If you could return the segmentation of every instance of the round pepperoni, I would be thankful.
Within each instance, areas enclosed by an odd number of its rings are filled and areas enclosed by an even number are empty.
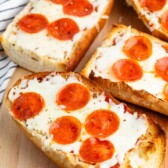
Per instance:
[[[164,15],[162,15],[160,20],[162,28],[163,28],[168,31],[168,10],[164,13],[162,14]]]
[[[20,19],[18,23],[18,27],[25,32],[30,33],[35,33],[39,32],[47,27],[48,23],[48,21],[46,17],[40,14],[29,14],[27,15],[26,15],[22,18]]]
[[[120,122],[118,116],[113,112],[109,110],[101,109],[100,110],[96,110],[90,114],[87,118],[85,122],[85,128],[87,132],[93,136],[99,137],[100,138],[104,138],[114,133],[119,127]]]
[[[147,8],[149,11],[153,12],[161,10],[165,5],[167,0],[140,0],[140,3],[143,8]]]
[[[12,111],[15,117],[20,120],[25,120],[33,117],[41,112],[43,108],[45,103],[44,102],[43,98],[38,94],[33,92],[22,93],[17,99],[16,98],[12,104]]]
[[[130,58],[135,60],[140,61],[144,60],[150,57],[152,53],[152,45],[151,41],[147,38],[143,36],[134,36],[130,38],[125,42],[125,43],[123,47],[123,50],[126,55]]]
[[[50,24],[49,23],[48,30],[49,34],[55,38],[61,40],[72,40],[75,34],[79,32],[80,31],[78,26],[76,22],[69,18],[62,18],[60,19],[55,21]]]
[[[64,5],[67,1],[68,0],[49,0],[56,4],[60,4]]]
[[[58,94],[56,99],[56,103],[65,110],[68,111],[81,109],[82,108],[89,102],[90,98],[90,93],[88,89],[84,86],[78,83],[71,83],[62,88]]]
[[[164,80],[168,82],[168,57],[164,57],[160,58],[160,59],[156,61],[155,66],[155,70],[156,74],[162,78]]]
[[[112,65],[112,71],[115,76],[118,80],[125,81],[133,81],[141,79],[143,75],[143,72],[141,66],[136,62],[132,60],[128,59],[121,59],[117,61]]]
[[[82,17],[89,15],[93,12],[93,7],[91,3],[87,0],[70,0],[63,6],[63,10],[65,14],[71,15],[75,16]]]
[[[70,144],[76,141],[79,137],[81,132],[81,128],[82,126],[80,122],[77,118],[70,116],[64,116],[55,120],[51,125],[49,129],[50,134],[54,135],[53,136],[53,140],[58,143],[61,144]]]
[[[110,141],[106,140],[102,141],[97,138],[93,137],[86,139],[82,144],[80,148],[79,153],[80,157],[85,161],[89,163],[96,163],[105,161],[109,159],[113,156],[114,152],[114,147],[112,143]]]

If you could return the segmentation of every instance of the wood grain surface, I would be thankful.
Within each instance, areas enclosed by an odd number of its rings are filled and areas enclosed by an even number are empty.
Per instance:
[[[0,168],[57,168],[52,161],[51,161],[29,140],[15,124],[10,117],[5,106],[5,103],[3,102],[0,108]],[[145,26],[143,24],[138,18],[138,17],[132,8],[126,6],[125,0],[115,0],[115,1],[110,17],[107,22],[103,29],[92,44],[82,60],[76,69],[76,71],[80,71],[86,63],[96,48],[101,45],[102,41],[110,30],[113,24],[117,23],[121,23],[126,25],[130,25],[138,30],[143,31],[149,33]],[[167,117],[145,109],[131,105],[135,109],[138,111],[141,111],[152,117],[155,122],[159,124],[166,133],[168,133],[168,117]],[[10,88],[15,81],[25,75],[29,74],[31,73],[21,68],[17,68],[8,86],[7,91],[9,87]],[[162,168],[168,168],[168,149],[166,150],[165,159]],[[152,168],[152,164],[151,166],[150,168]],[[167,140],[168,143],[168,137]]]

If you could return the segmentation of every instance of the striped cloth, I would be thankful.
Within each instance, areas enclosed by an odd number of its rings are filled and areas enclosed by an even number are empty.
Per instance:
[[[19,11],[23,9],[23,8],[26,4],[29,1],[27,0],[0,0],[0,34],[4,31],[5,31],[7,25],[12,21],[14,17]],[[1,104],[4,92],[7,85],[17,65],[12,62],[5,54],[3,51],[1,44],[0,46],[0,104]]]

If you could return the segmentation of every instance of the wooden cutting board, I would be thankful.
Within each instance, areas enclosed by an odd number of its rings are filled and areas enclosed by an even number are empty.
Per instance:
[[[22,132],[15,124],[9,116],[4,102],[0,108],[0,168],[55,168],[56,166],[30,141],[28,139]],[[84,65],[85,65],[89,58],[97,47],[100,46],[102,41],[111,28],[112,24],[121,23],[127,25],[131,25],[139,30],[150,33],[143,24],[138,18],[138,17],[132,8],[126,6],[125,0],[116,0],[114,4],[113,9],[110,16],[105,26],[90,47],[85,56],[76,69],[76,71],[80,71]],[[155,122],[159,124],[166,133],[168,133],[168,117],[164,116],[148,110],[140,108],[141,107],[131,106],[138,111],[142,111],[154,119]],[[25,75],[29,74],[31,73],[20,68],[17,68],[9,84],[7,89],[18,79]],[[167,147],[165,159],[162,168],[168,168],[168,147]],[[151,166],[150,168],[152,168],[152,164]],[[168,137],[167,140],[168,143]]]

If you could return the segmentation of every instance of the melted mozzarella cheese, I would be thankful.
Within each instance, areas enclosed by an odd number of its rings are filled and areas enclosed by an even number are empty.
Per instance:
[[[117,45],[111,46],[107,45],[110,44],[111,39],[106,41],[105,40],[105,45],[109,46],[108,47],[103,46],[99,48],[98,48],[96,57],[94,61],[92,63],[90,72],[92,70],[93,70],[95,74],[95,76],[101,76],[102,78],[109,79],[112,81],[116,82],[120,81],[113,75],[111,68],[114,62],[115,62],[120,59],[124,59],[126,58],[130,59],[125,54],[122,49],[124,45],[126,40],[130,38],[131,36],[138,35],[136,34],[131,32],[130,28],[128,28],[124,35],[120,36],[119,34],[115,34],[114,37],[116,44]],[[154,66],[156,61],[161,58],[168,55],[163,47],[159,44],[151,40],[152,44],[152,55],[147,59],[143,61],[138,61],[141,66],[143,70],[143,77],[139,80],[132,82],[124,82],[126,83],[134,89],[137,90],[145,90],[156,97],[164,99],[163,90],[166,84],[166,81],[162,80],[161,78],[156,76],[154,70]]]
[[[78,156],[80,147],[81,146],[81,142],[92,136],[86,132],[83,125],[80,138],[75,142],[71,144],[66,145],[62,145],[57,143],[52,140],[52,136],[49,134],[49,130],[50,124],[58,118],[62,116],[73,116],[80,120],[83,124],[86,118],[89,114],[95,110],[100,109],[108,109],[116,113],[120,120],[120,125],[118,130],[113,134],[105,138],[113,143],[115,147],[115,151],[114,156],[110,159],[101,163],[100,164],[100,168],[109,168],[117,163],[122,164],[124,159],[125,154],[132,148],[134,148],[138,138],[142,135],[146,133],[148,125],[147,121],[142,117],[138,117],[136,113],[132,114],[124,111],[124,106],[122,103],[117,105],[111,101],[108,103],[105,99],[104,93],[103,93],[95,98],[92,97],[88,104],[84,108],[68,113],[61,109],[61,107],[56,105],[56,95],[61,88],[70,83],[75,83],[73,82],[81,83],[75,76],[70,76],[67,80],[58,75],[53,76],[53,74],[46,76],[40,83],[37,79],[29,80],[24,80],[17,86],[16,86],[10,91],[9,96],[10,101],[13,102],[21,93],[30,92],[36,92],[40,94],[44,98],[45,102],[45,107],[42,112],[41,112],[36,116],[32,118],[25,121],[20,121],[25,129],[33,135],[37,137],[42,140],[43,146],[43,150],[48,151],[52,149],[55,150],[60,150],[66,152],[72,152]],[[93,94],[91,91],[91,95]]]
[[[7,35],[10,42],[27,50],[34,52],[38,55],[42,57],[46,56],[54,58],[54,59],[63,60],[71,55],[72,49],[73,51],[73,46],[79,41],[84,34],[86,29],[90,29],[96,25],[98,24],[98,20],[101,18],[108,3],[108,0],[90,0],[94,8],[98,7],[96,12],[95,9],[90,15],[83,17],[78,17],[67,15],[64,14],[63,10],[62,5],[59,5],[55,4],[48,0],[31,0],[30,2],[22,12],[18,15],[16,17],[10,27],[10,34],[6,34],[8,33],[8,31],[4,34],[4,38]],[[38,13],[43,15],[47,18],[50,23],[58,19],[63,18],[69,18],[73,19],[78,25],[80,30],[76,35],[75,34],[73,40],[71,40],[61,41],[53,37],[49,36],[47,30],[45,29],[37,33],[30,34],[18,29],[16,25],[19,20],[25,15],[31,13]]]
[[[166,3],[164,7],[160,10],[155,12],[151,12],[146,9],[141,7],[139,0],[134,0],[135,5],[139,7],[138,8],[141,18],[142,17],[146,16],[145,17],[148,21],[149,26],[148,24],[148,26],[151,31],[155,31],[153,30],[158,29],[161,27],[160,22],[159,20],[162,14],[168,10],[168,0]]]

